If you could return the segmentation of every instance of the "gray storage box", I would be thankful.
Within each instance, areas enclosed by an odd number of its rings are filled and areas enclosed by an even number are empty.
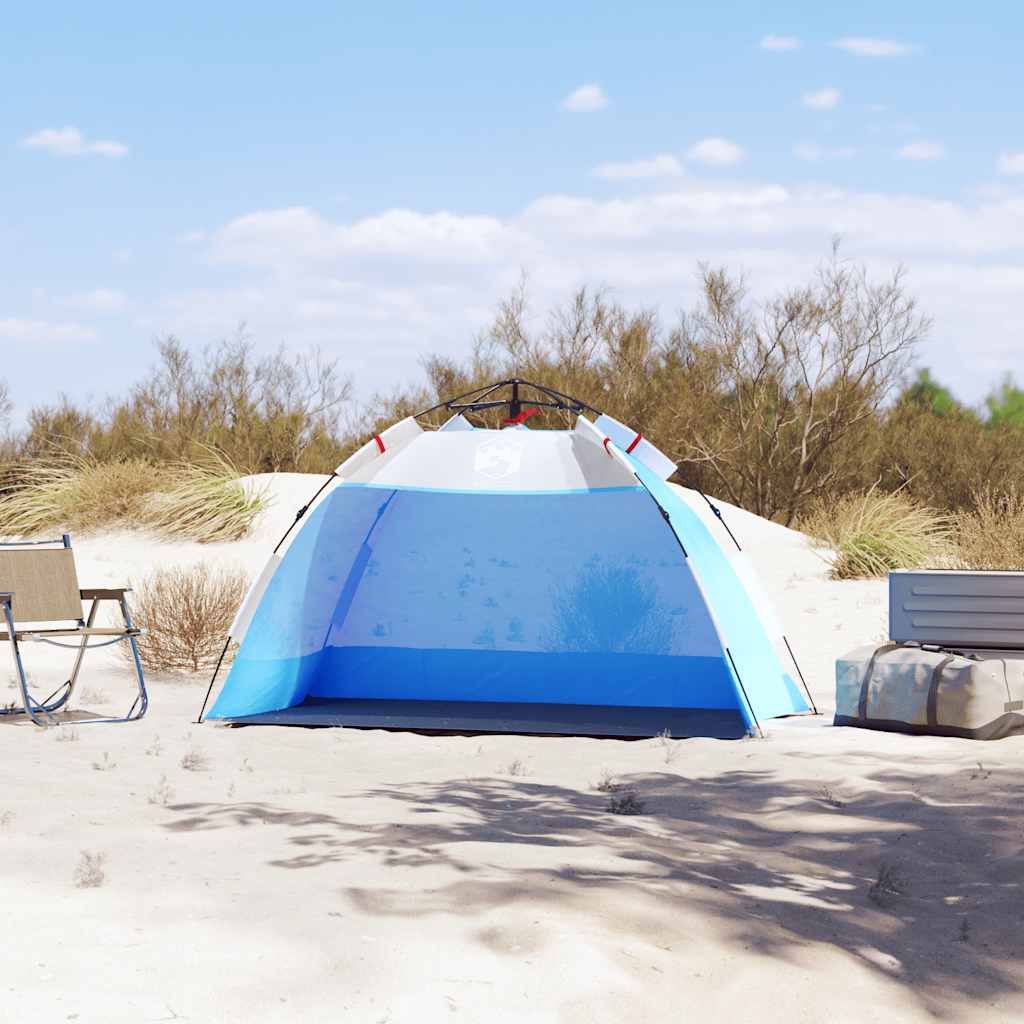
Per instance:
[[[997,571],[991,572],[929,570],[925,571],[896,571],[889,574],[889,611],[890,639],[899,642],[912,642],[958,648],[977,649],[1024,650],[1024,572]]]
[[[1011,652],[957,653],[889,643],[880,647],[870,645],[858,648],[836,661],[836,725],[849,725],[889,731],[942,735],[976,739],[997,739],[1024,732],[1024,655]]]

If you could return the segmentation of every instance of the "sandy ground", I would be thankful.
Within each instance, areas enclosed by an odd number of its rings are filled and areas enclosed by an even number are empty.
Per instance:
[[[884,635],[884,583],[833,583],[802,536],[736,511],[728,519],[774,595],[824,716],[775,723],[767,740],[625,741],[497,736],[437,737],[369,731],[194,726],[206,681],[151,679],[151,713],[137,725],[36,728],[26,722],[0,723],[0,921],[3,937],[0,1021],[175,1021],[536,1022],[757,1021],[767,1022],[1014,1021],[1024,1020],[1024,824],[1023,737],[991,743],[880,734],[830,727],[833,659],[847,648]],[[274,540],[320,481],[286,476],[270,482],[278,501],[251,539],[231,546],[168,545],[129,533],[78,541],[81,583],[91,587],[140,579],[151,567],[211,558],[257,571]],[[100,651],[87,662],[81,692],[91,706],[112,711],[131,702],[130,676],[116,657]],[[635,787],[645,813],[626,817],[607,812],[608,797],[594,786],[606,774]],[[63,679],[62,654],[34,646],[25,651],[37,686]],[[76,885],[85,852],[102,857],[100,885]],[[0,663],[0,688],[11,673]]]

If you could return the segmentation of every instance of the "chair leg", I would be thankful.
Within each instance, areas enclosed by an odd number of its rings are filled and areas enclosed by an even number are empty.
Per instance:
[[[138,685],[138,695],[130,710],[126,720],[134,720],[141,719],[145,714],[148,707],[148,695],[146,689],[142,665],[135,636],[129,636],[128,640],[131,650],[135,666]],[[126,596],[123,593],[119,599],[125,627],[130,630],[134,628]]]
[[[10,602],[3,602],[3,609],[12,651],[13,658],[24,711],[36,725],[43,727],[55,724],[55,720],[51,716],[48,708],[36,701],[29,692],[27,678],[21,656]],[[21,709],[4,709],[4,714],[17,713],[22,713]]]
[[[56,710],[68,703],[72,697],[88,643],[88,635],[82,637],[82,640],[74,664],[71,675],[65,684],[66,691],[62,697],[51,706],[49,706],[49,710]],[[99,604],[99,599],[93,599],[86,623],[86,627],[93,627]]]

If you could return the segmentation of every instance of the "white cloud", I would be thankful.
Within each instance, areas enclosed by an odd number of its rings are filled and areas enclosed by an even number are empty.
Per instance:
[[[801,48],[800,40],[792,36],[775,35],[770,34],[765,36],[760,40],[759,45],[764,50],[780,52],[791,51]]]
[[[98,155],[115,159],[125,156],[128,152],[128,146],[119,142],[107,140],[99,140],[89,141],[84,138],[78,128],[71,126],[60,129],[43,129],[21,140],[20,145],[25,148],[42,149],[56,156],[65,157],[88,155]]]
[[[97,332],[93,329],[77,323],[55,323],[46,321],[15,318],[0,319],[0,338],[14,343],[47,345],[54,344],[91,341],[97,339]]]
[[[1019,175],[1024,174],[1024,151],[1016,152],[1004,152],[1000,154],[997,163],[997,167],[1000,174],[1009,175]]]
[[[592,173],[598,177],[614,181],[620,180],[676,177],[683,174],[684,169],[680,160],[671,154],[662,154],[651,158],[624,162],[612,162],[599,165]]]
[[[841,97],[840,91],[833,87],[825,87],[819,90],[806,93],[802,96],[802,102],[805,107],[817,110],[830,110],[837,106]]]
[[[121,291],[114,289],[101,288],[73,294],[62,300],[61,304],[67,307],[100,314],[111,314],[123,312],[128,306],[128,299]]]
[[[190,245],[204,241],[207,237],[207,232],[198,229],[196,230],[191,230],[180,233],[175,237],[175,241],[181,244]]]
[[[794,155],[799,159],[809,162],[818,162],[839,159],[852,159],[856,154],[856,148],[851,146],[825,147],[818,144],[809,142],[803,142],[794,146]]]
[[[833,46],[859,57],[894,57],[905,56],[913,53],[917,50],[916,46],[894,40],[866,37],[844,37],[833,42]]]
[[[562,107],[566,110],[573,112],[594,112],[605,108],[608,104],[608,99],[600,85],[593,83],[587,83],[580,86],[565,97],[562,102]]]
[[[694,267],[701,260],[747,271],[756,296],[801,282],[827,253],[832,236],[841,235],[848,258],[867,261],[874,272],[885,273],[901,261],[911,269],[907,285],[937,322],[935,334],[921,354],[923,362],[973,400],[1013,360],[1024,331],[1024,199],[1015,188],[959,200],[805,185],[785,186],[773,181],[700,178],[693,174],[631,185],[601,200],[578,194],[542,194],[509,217],[469,216],[443,211],[392,210],[360,219],[337,219],[307,208],[257,210],[221,226],[199,250],[218,265],[217,284],[179,291],[146,311],[132,329],[199,340],[226,335],[243,319],[253,335],[271,345],[283,337],[296,350],[318,344],[356,377],[361,395],[417,379],[420,358],[438,351],[456,358],[467,354],[498,300],[512,291],[524,267],[531,278],[532,309],[538,314],[583,284],[612,286],[616,300],[660,310],[668,320],[695,300]],[[969,358],[970,376],[959,368]]]
[[[943,144],[925,140],[919,140],[907,144],[899,149],[897,155],[902,159],[917,161],[934,161],[943,158],[946,152]]]
[[[698,142],[689,149],[688,154],[691,159],[710,166],[728,166],[736,164],[745,157],[745,150],[736,143],[721,137],[709,137]]]

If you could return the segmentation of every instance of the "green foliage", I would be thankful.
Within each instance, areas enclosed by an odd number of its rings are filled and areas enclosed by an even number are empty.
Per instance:
[[[953,396],[949,389],[935,381],[927,368],[921,368],[912,384],[900,395],[900,401],[922,411],[929,412],[939,416],[946,416],[962,411],[962,407]]]
[[[1017,387],[1011,374],[1007,374],[996,391],[987,397],[985,401],[989,417],[988,422],[993,428],[1010,427],[1017,429],[1024,428],[1024,392]]]

